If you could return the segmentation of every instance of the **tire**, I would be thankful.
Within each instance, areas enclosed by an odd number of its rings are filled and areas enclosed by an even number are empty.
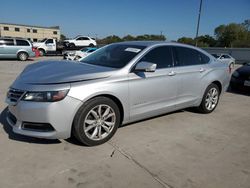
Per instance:
[[[45,50],[41,49],[39,49],[39,52],[40,56],[44,56],[45,54]]]
[[[89,43],[89,47],[95,47],[95,45],[91,43],[90,45]]]
[[[69,46],[69,48],[74,48],[75,46],[75,44],[74,43],[70,43]]]
[[[29,57],[27,53],[25,52],[19,52],[18,55],[18,59],[21,61],[26,61],[28,58]]]
[[[219,87],[215,84],[211,83],[207,88],[203,96],[202,102],[198,108],[198,109],[200,112],[205,114],[210,113],[215,110],[219,101],[220,93]]]
[[[102,144],[108,141],[115,133],[117,129],[120,124],[120,112],[118,107],[116,103],[112,100],[108,98],[104,97],[98,97],[91,99],[84,104],[78,111],[74,119],[72,130],[73,136],[79,141],[85,145],[89,146],[93,146]]]
[[[76,61],[77,61],[82,57],[78,56],[77,56],[73,59]]]

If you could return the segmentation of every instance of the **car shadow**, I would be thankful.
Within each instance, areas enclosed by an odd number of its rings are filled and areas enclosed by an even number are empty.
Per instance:
[[[248,89],[232,89],[230,86],[227,91],[229,93],[241,95],[250,96],[250,89],[246,90]]]
[[[21,61],[17,59],[10,59],[4,58],[6,59],[0,59],[0,63],[2,61],[14,61],[12,62],[16,61],[21,62],[23,61]],[[29,61],[34,61],[34,59],[33,58],[29,58],[25,61],[24,62]]]
[[[7,107],[1,112],[0,117],[0,123],[3,127],[3,129],[8,135],[9,139],[17,141],[30,143],[37,144],[58,144],[62,142],[59,140],[51,140],[38,138],[30,137],[22,135],[16,134],[12,131],[12,129],[11,125],[9,125],[6,119],[7,113]]]

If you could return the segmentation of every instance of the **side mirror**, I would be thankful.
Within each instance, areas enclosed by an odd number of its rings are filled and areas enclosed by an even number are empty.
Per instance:
[[[157,65],[153,63],[142,61],[138,63],[137,64],[134,70],[136,72],[155,72]]]

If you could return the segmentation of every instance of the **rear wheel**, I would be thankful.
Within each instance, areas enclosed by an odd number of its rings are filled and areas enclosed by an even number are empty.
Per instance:
[[[120,112],[118,107],[114,101],[108,98],[104,97],[97,97],[88,101],[80,108],[75,117],[73,125],[73,135],[82,143],[86,145],[91,146],[98,145],[107,142],[115,133],[120,123]]]
[[[40,56],[44,56],[45,54],[45,50],[41,49],[39,49],[39,52]]]
[[[75,44],[74,43],[70,43],[69,46],[69,48],[74,48],[75,46]]]
[[[200,112],[205,113],[211,113],[216,107],[219,101],[220,93],[218,86],[215,84],[210,84],[206,90],[203,97],[202,101],[199,107],[198,108]]]
[[[90,45],[89,43],[89,47],[94,47],[95,45],[91,43]]]
[[[22,61],[26,61],[28,58],[28,54],[25,52],[19,52],[18,55],[18,59]]]
[[[77,56],[73,59],[77,61],[78,60],[82,57],[79,56]]]

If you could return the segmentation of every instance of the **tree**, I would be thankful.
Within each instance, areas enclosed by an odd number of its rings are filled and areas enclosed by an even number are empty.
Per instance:
[[[60,35],[60,40],[63,41],[67,39],[67,37],[63,34]]]
[[[216,45],[216,41],[212,36],[208,35],[204,35],[197,37],[198,42],[198,46],[203,47],[214,47]]]
[[[127,35],[123,37],[122,40],[125,41],[131,41],[135,40],[135,37],[130,35]]]
[[[248,35],[248,31],[244,25],[242,24],[231,23],[227,25],[221,25],[216,28],[215,29],[215,35],[218,41],[218,46],[227,47],[233,47],[236,42],[239,43],[239,40],[241,44],[245,43],[247,41]]]
[[[194,39],[189,37],[182,37],[178,39],[177,42],[191,45],[194,45],[195,43]]]
[[[166,39],[167,38],[163,35],[153,35],[143,34],[145,35],[140,35],[136,37],[135,36],[135,40],[152,41],[165,41]]]
[[[112,36],[109,36],[98,41],[99,44],[108,44],[117,42],[121,42],[123,40],[118,36],[114,35],[110,35]]]

